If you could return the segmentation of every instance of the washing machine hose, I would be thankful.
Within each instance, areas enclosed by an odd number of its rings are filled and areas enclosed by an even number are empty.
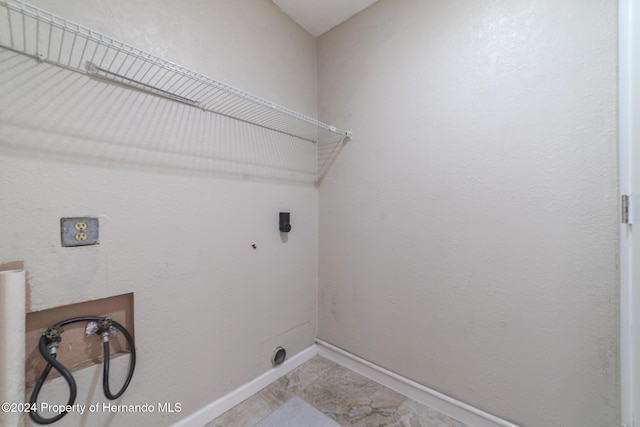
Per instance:
[[[109,321],[112,326],[122,333],[128,343],[130,354],[128,374],[124,383],[120,390],[113,395],[110,389],[109,382],[110,348],[108,337],[109,333],[103,334],[103,391],[106,398],[110,400],[116,399],[122,395],[129,386],[135,369],[136,355],[134,341],[127,329],[117,322],[103,317],[93,316],[83,316],[65,320],[49,328],[40,338],[38,347],[40,353],[47,362],[46,366],[33,389],[29,403],[31,410],[29,414],[31,419],[38,424],[51,424],[63,418],[68,412],[64,410],[51,418],[43,418],[37,411],[37,399],[42,387],[52,368],[56,369],[67,382],[69,389],[69,399],[67,404],[68,408],[74,405],[77,394],[77,387],[71,372],[62,365],[56,358],[56,351],[51,351],[52,348],[57,348],[61,338],[52,339],[49,331],[60,334],[62,326],[80,322],[100,322]]]

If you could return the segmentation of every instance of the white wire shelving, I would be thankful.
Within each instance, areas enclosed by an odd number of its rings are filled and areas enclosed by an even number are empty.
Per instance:
[[[317,144],[322,134],[332,134],[350,141],[351,131],[338,128],[238,89],[169,61],[158,57],[27,3],[14,0],[0,0],[0,46],[38,59],[42,61],[183,103],[210,112]]]

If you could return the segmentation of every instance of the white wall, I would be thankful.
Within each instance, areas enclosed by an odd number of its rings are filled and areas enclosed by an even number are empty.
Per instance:
[[[138,366],[131,386],[119,404],[167,402],[182,403],[183,411],[178,414],[145,414],[90,418],[88,425],[120,425],[169,425],[270,369],[271,350],[282,344],[292,355],[312,344],[316,333],[317,281],[317,191],[310,173],[315,166],[316,146],[305,142],[280,141],[266,131],[252,129],[187,106],[103,82],[0,49],[0,263],[23,259],[29,278],[32,311],[134,291]],[[133,45],[273,101],[311,115],[317,114],[315,40],[291,21],[271,2],[259,0],[169,1],[38,1],[34,4]],[[83,248],[61,248],[59,218],[83,215],[100,216],[100,245]],[[283,240],[278,230],[278,211],[291,210],[293,231]],[[69,414],[60,425],[80,425],[81,419]],[[88,384],[80,385],[79,399],[86,398]]]
[[[616,1],[469,1],[384,0],[319,38],[319,119],[348,125],[354,129],[354,141],[345,146],[320,186],[320,218],[319,337],[375,363],[488,412],[525,426],[619,426],[617,236],[616,107]]]

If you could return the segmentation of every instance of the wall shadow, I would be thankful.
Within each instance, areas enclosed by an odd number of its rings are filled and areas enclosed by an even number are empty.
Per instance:
[[[93,78],[81,73],[38,61],[18,53],[0,48],[0,125],[0,154],[62,163],[90,165],[115,169],[132,169],[159,173],[270,181],[304,185],[316,185],[318,177],[318,144],[249,124],[171,100]]]

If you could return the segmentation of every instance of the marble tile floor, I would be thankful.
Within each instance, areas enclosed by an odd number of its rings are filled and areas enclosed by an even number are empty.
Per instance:
[[[315,356],[307,362],[209,423],[204,427],[253,427],[263,419],[294,396],[302,399],[342,426],[350,427],[469,427],[469,426],[404,396],[380,384],[319,356]]]

